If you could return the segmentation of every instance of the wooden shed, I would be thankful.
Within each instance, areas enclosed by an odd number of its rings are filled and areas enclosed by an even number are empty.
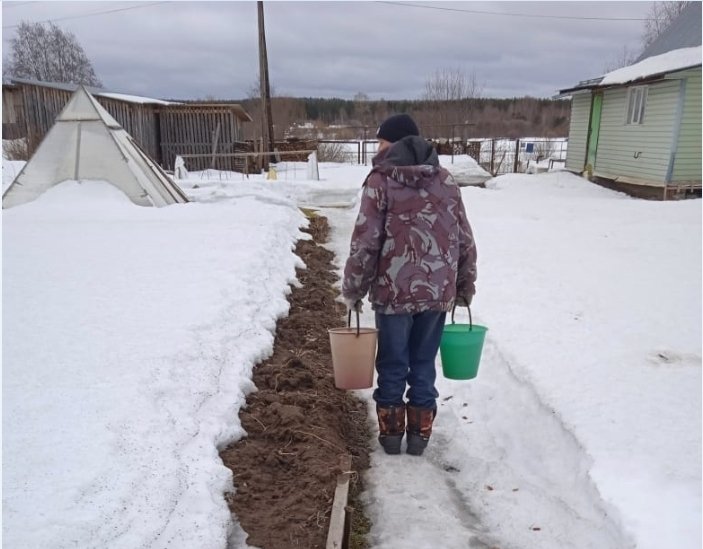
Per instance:
[[[639,196],[664,199],[687,194],[700,195],[701,183],[701,3],[692,3],[656,42],[645,51],[636,63],[560,91],[560,95],[573,97],[566,168],[573,172],[585,174],[598,183]]]
[[[221,152],[235,152],[243,147],[242,124],[252,120],[248,113],[237,103],[195,103],[168,101],[152,98],[110,92],[102,89],[87,87],[88,90],[134,139],[144,151],[164,169],[173,169],[176,155]],[[55,119],[78,86],[74,84],[53,83],[22,79],[15,79],[11,82],[21,93],[25,133],[28,141],[28,152],[32,153],[52,126]],[[203,166],[192,166],[197,170]]]
[[[2,84],[2,133],[3,139],[18,139],[26,136],[26,130],[24,126],[24,113],[21,88],[16,85],[10,84]]]

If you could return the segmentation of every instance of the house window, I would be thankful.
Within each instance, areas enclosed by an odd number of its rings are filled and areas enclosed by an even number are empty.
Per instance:
[[[647,99],[647,86],[637,86],[635,87],[630,87],[628,91],[628,106],[626,122],[628,124],[642,124],[644,119],[646,101]]]

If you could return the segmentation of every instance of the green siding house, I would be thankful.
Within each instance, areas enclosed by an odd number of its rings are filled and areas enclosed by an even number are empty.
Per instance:
[[[604,185],[636,195],[662,199],[688,194],[701,195],[701,3],[696,2],[691,4],[658,40],[650,46],[634,64],[560,91],[560,95],[573,97],[566,168]]]

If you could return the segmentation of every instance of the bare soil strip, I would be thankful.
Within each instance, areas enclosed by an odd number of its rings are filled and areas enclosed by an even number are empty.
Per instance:
[[[248,435],[220,453],[224,464],[233,471],[235,491],[227,495],[229,508],[249,536],[246,542],[262,549],[324,548],[339,467],[340,454],[351,454],[353,475],[349,498],[353,507],[352,549],[367,548],[365,537],[369,526],[357,498],[362,489],[361,475],[369,466],[369,436],[366,404],[349,393],[335,389],[327,328],[345,325],[343,306],[336,302],[337,290],[333,287],[337,279],[332,261],[334,254],[320,245],[327,240],[329,228],[325,217],[311,216],[309,230],[314,240],[298,242],[296,251],[308,268],[297,272],[302,287],[294,289],[289,297],[290,309],[288,317],[278,320],[273,356],[255,368],[253,378],[258,390],[250,395],[240,413],[240,420]]]

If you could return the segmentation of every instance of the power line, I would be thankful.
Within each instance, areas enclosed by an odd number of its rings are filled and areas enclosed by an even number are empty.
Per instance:
[[[380,3],[400,6],[429,9],[475,14],[532,18],[549,19],[587,20],[598,21],[635,21],[639,22],[652,20],[652,18],[625,18],[603,17],[571,16],[564,16],[544,14],[532,14],[520,13],[500,12],[443,7],[430,5],[414,4],[381,0],[376,0],[376,3]]]
[[[33,3],[33,2],[28,1],[22,2],[13,2],[15,1],[8,2],[6,1],[3,6],[6,10],[11,8],[16,7]]]
[[[158,1],[160,2],[144,3],[134,6],[98,11],[78,15],[61,17],[42,21],[34,22],[37,23],[53,23],[59,21],[88,17],[105,14],[143,8],[161,4],[170,3],[165,1]],[[20,23],[15,25],[3,26],[2,29],[8,29],[20,27]]]

